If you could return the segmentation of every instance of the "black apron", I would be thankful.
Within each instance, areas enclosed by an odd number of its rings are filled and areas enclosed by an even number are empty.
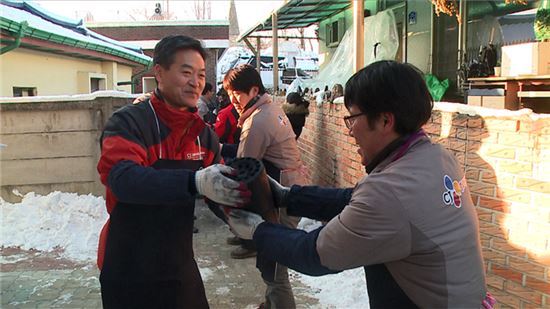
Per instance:
[[[118,203],[110,215],[110,225],[106,245],[104,262],[100,277],[103,304],[104,308],[209,308],[199,270],[194,258],[192,238],[193,234],[193,221],[195,202],[194,197],[180,203],[152,205]],[[202,161],[176,160],[158,160],[152,167],[156,169],[186,169],[196,171],[203,165]]]

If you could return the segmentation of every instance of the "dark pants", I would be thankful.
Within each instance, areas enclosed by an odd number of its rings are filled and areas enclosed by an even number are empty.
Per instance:
[[[177,280],[149,282],[142,282],[114,281],[106,280],[101,282],[101,288],[103,308],[107,309],[116,308],[202,308],[209,308],[206,300],[199,303],[190,304],[188,300],[193,299],[201,300],[201,297],[194,297],[185,293],[189,289],[184,289],[181,282]]]
[[[249,250],[256,250],[256,247],[253,240],[240,239],[241,241],[241,247],[242,247]]]

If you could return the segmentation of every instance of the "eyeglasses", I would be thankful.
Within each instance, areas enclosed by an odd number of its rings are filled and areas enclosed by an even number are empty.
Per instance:
[[[347,129],[351,130],[352,127],[355,121],[353,119],[359,116],[364,115],[364,113],[362,112],[360,113],[354,114],[347,116],[346,116],[343,118]]]

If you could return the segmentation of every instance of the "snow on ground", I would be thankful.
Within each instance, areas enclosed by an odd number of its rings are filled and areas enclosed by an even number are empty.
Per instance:
[[[69,259],[79,261],[95,261],[97,254],[97,248],[99,233],[107,218],[104,198],[91,195],[78,195],[74,193],[64,193],[55,191],[45,196],[38,195],[32,192],[25,195],[20,203],[9,203],[0,198],[0,206],[2,217],[1,246],[8,247],[20,247],[27,250],[32,249],[44,251],[51,251],[58,248],[64,249],[63,256]]]
[[[318,299],[320,304],[323,304],[323,308],[369,308],[369,301],[366,289],[366,283],[365,274],[363,268],[356,268],[335,274],[316,277],[309,276],[292,271],[292,276],[311,288],[315,291],[313,296]],[[321,222],[306,218],[302,218],[298,226],[298,228],[309,232],[316,229],[321,226]]]
[[[27,193],[20,203],[9,203],[0,198],[1,228],[0,239],[2,247],[20,247],[25,250],[34,249],[48,252],[54,250],[62,249],[62,255],[68,259],[86,262],[93,262],[96,258],[99,233],[107,218],[104,198],[91,195],[79,195],[72,193],[64,193],[56,191],[44,196],[33,193]],[[292,276],[311,288],[315,293],[311,296],[319,299],[320,308],[368,308],[368,300],[363,269],[359,268],[332,275],[317,277],[312,277],[294,272]],[[320,226],[319,222],[304,218],[300,223],[299,228],[310,231]],[[223,264],[215,269],[200,269],[203,278],[206,282],[213,271],[223,271],[227,266]],[[18,258],[14,256],[13,260],[0,260],[3,263],[12,263]],[[226,289],[220,289],[219,293],[224,294]]]
[[[318,299],[323,308],[369,308],[369,301],[366,289],[366,282],[363,268],[348,270],[337,274],[314,277],[301,274],[294,272],[293,276],[303,283],[311,288],[314,292],[312,296]]]

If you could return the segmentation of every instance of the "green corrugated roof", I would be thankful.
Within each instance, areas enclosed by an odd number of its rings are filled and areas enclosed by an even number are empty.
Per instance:
[[[277,14],[277,28],[279,29],[300,28],[307,27],[348,9],[352,4],[350,0],[290,0],[275,11]],[[238,39],[239,41],[257,31],[267,31],[272,30],[272,13],[266,19],[243,33]]]

